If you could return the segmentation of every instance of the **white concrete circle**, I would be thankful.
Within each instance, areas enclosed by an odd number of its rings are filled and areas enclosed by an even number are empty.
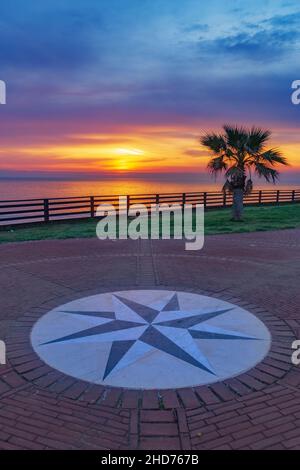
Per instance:
[[[254,366],[264,358],[270,347],[271,337],[268,329],[257,317],[239,306],[211,297],[191,293],[162,290],[132,290],[95,295],[70,302],[52,310],[40,318],[34,326],[31,335],[32,346],[41,359],[53,368],[73,377],[94,383],[128,388],[151,389],[178,388],[212,383],[241,374]]]

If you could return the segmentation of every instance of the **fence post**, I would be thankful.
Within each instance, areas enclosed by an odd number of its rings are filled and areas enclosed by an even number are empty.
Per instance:
[[[128,215],[130,204],[130,195],[127,195],[126,208],[126,212],[128,217]]]
[[[159,205],[159,201],[160,197],[159,194],[156,194],[156,205]]]
[[[186,202],[186,193],[182,193],[182,207],[184,207]]]
[[[226,192],[224,192],[223,195],[223,206],[226,207],[226,202],[227,204],[226,197]]]
[[[90,196],[90,208],[91,218],[94,218],[95,216],[95,201],[94,196]]]
[[[44,199],[44,220],[45,222],[49,222],[49,199]]]
[[[277,190],[276,199],[276,203],[279,203],[280,197],[280,190]]]
[[[292,193],[292,202],[295,202],[295,190],[293,190]]]
[[[204,192],[203,195],[203,199],[204,209],[206,209],[207,205],[207,192]]]
[[[259,199],[258,203],[261,204],[262,202],[262,190],[259,190]]]

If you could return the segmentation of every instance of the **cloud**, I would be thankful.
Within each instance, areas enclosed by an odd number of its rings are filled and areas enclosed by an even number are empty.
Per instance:
[[[69,135],[66,135],[66,139],[70,138],[70,140],[78,145],[80,143],[84,143],[86,144],[88,142],[93,144],[110,145],[114,145],[127,143],[132,142],[132,139],[124,137],[113,136],[102,136],[98,134],[73,134]]]
[[[204,47],[207,52],[214,53],[220,55],[227,54],[249,60],[253,62],[260,61],[278,61],[281,55],[286,53],[288,49],[296,43],[300,38],[300,32],[288,31],[258,31],[254,34],[242,33],[218,39],[210,43],[204,41]],[[203,46],[200,42],[200,49]]]
[[[226,122],[286,127],[299,123],[300,109],[290,104],[290,82],[298,77],[298,64],[295,53],[300,39],[300,13],[282,14],[271,6],[266,14],[252,5],[252,15],[226,9],[221,1],[216,12],[213,4],[203,8],[198,1],[154,0],[150,1],[98,0],[56,0],[39,2],[14,0],[12,6],[7,2],[1,7],[0,30],[1,52],[0,56],[1,78],[8,82],[8,104],[0,110],[4,117],[0,127],[1,141],[43,143],[64,142],[70,134],[81,134],[77,143],[86,138],[82,134],[112,134],[134,129],[137,135],[153,131],[153,139],[189,139],[187,155],[202,158],[201,150],[196,148],[197,131],[219,127]],[[108,137],[107,144],[115,142]]]
[[[279,60],[283,54],[290,54],[295,46],[300,46],[300,13],[285,15],[277,15],[260,21],[256,23],[247,22],[242,24],[239,31],[232,34],[223,34],[213,39],[201,38],[198,42],[198,51],[211,56],[230,56],[246,60],[252,62],[275,62]]]
[[[262,20],[261,23],[266,25],[278,28],[287,27],[285,28],[290,29],[292,27],[298,27],[300,23],[300,11],[292,13],[283,15],[278,15],[278,14],[266,19]]]
[[[208,24],[198,23],[193,23],[183,28],[183,32],[188,33],[198,33],[208,32],[209,30],[209,26]]]
[[[101,28],[101,16],[98,10],[89,8],[63,7],[55,6],[51,8],[47,2],[42,10],[37,4],[31,2],[26,9],[21,7],[12,11],[10,6],[1,6],[0,33],[1,52],[0,59],[0,66],[15,69],[25,69],[32,72],[36,70],[55,69],[59,71],[80,66],[92,60],[94,56],[91,37],[94,30]]]
[[[208,152],[204,150],[194,149],[188,149],[183,153],[186,155],[194,157],[209,157],[209,156]]]

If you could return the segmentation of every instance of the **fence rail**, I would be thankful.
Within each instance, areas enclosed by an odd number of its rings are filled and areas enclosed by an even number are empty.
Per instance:
[[[79,218],[88,218],[96,216],[97,206],[101,204],[110,204],[117,208],[119,205],[119,195],[95,195],[93,196],[83,196],[40,199],[26,199],[0,200],[0,226],[4,227],[18,224],[44,222],[59,220]],[[215,208],[228,207],[232,204],[232,195],[219,192],[188,192],[184,193],[142,194],[122,196],[126,199],[123,208],[127,208],[132,204],[144,204],[150,209],[151,204],[174,203],[185,204],[190,203],[197,204],[195,203],[203,204],[206,210]],[[295,189],[291,190],[257,190],[246,196],[244,201],[246,205],[260,205],[269,204],[292,203],[300,202],[300,189]]]

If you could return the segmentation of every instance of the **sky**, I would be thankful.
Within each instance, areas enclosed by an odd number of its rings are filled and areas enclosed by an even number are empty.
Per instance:
[[[219,131],[224,123],[250,126],[254,124],[272,130],[271,146],[278,146],[292,165],[286,170],[289,175],[300,175],[300,107],[291,103],[291,82],[300,78],[300,1],[260,0],[245,1],[201,0],[24,0],[12,0],[1,4],[0,25],[0,79],[7,83],[7,105],[0,105],[0,177],[46,175],[124,175],[201,173],[206,171],[208,152],[199,144],[199,136],[206,131]]]

